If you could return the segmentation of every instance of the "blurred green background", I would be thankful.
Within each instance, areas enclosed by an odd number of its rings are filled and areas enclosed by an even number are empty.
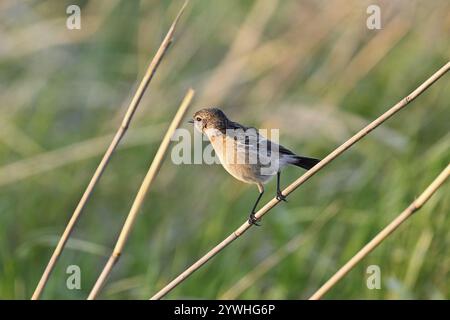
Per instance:
[[[410,92],[449,60],[450,8],[449,1],[311,1],[210,1],[192,0],[178,26],[174,42],[147,91],[119,150],[114,154],[44,292],[43,299],[85,299],[105,263],[160,140],[189,86],[197,93],[189,114],[204,106],[220,106],[233,120],[262,128],[280,128],[282,144],[299,153],[321,158]],[[26,299],[31,296],[56,243],[120,121],[145,70],[183,1],[127,1],[123,0],[59,1],[0,1],[0,299]],[[447,74],[405,109],[328,166],[289,197],[289,202],[278,205],[262,221],[263,227],[252,229],[172,292],[166,298],[304,299],[308,297],[357,251],[419,195],[450,161],[450,82]],[[149,194],[121,258],[99,298],[108,299],[147,299],[246,220],[257,193],[256,187],[237,182],[218,165],[174,165],[168,156]],[[426,205],[325,296],[330,299],[450,299],[450,199],[448,182]],[[72,3],[81,6],[81,30],[66,29],[66,7]],[[78,264],[82,273],[82,290],[66,289],[66,267]],[[381,7],[382,30],[368,30],[366,9],[370,3]],[[372,264],[381,267],[381,290],[368,290],[366,268]],[[285,186],[304,172],[296,167],[287,169],[281,180]],[[275,194],[275,181],[269,183],[262,205]]]

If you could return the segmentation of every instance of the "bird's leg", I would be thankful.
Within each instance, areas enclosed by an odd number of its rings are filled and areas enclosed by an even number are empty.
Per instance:
[[[259,192],[258,198],[257,199],[253,207],[248,220],[249,224],[260,226],[260,224],[258,224],[259,219],[256,218],[255,215],[256,208],[264,192],[264,190],[263,186],[258,184]]]
[[[283,195],[280,189],[280,175],[281,175],[280,171],[278,171],[277,176],[277,192],[276,199],[280,201],[285,201],[287,202],[286,196]]]

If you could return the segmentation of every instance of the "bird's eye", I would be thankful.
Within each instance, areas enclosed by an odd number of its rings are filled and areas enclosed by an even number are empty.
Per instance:
[[[196,121],[201,121],[202,119],[200,117],[196,117]]]

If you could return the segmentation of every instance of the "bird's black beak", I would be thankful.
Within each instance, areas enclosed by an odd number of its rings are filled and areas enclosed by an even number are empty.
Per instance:
[[[187,122],[191,124],[195,123],[194,122],[192,119],[187,121]]]

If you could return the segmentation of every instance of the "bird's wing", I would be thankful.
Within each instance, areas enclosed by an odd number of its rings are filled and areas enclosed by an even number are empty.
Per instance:
[[[248,128],[243,132],[245,132],[243,136],[237,139],[238,146],[256,150],[257,151],[263,151],[267,150],[267,156],[270,156],[273,150],[281,155],[286,155],[295,156],[296,154],[290,150],[268,139],[262,135],[254,128]]]

